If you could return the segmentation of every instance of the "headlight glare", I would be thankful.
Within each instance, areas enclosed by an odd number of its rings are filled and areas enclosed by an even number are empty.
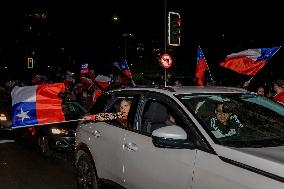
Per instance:
[[[7,116],[6,118],[5,114],[0,114],[0,120],[3,121],[7,121]]]
[[[67,131],[63,129],[54,128],[51,129],[52,134],[63,134]]]

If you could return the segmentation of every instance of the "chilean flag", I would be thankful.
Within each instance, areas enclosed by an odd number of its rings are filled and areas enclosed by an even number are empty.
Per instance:
[[[205,71],[209,70],[207,63],[204,56],[201,48],[199,47],[198,46],[197,55],[197,65],[196,69],[195,78],[196,79],[195,82],[197,86],[203,86],[204,84],[204,75]]]
[[[14,128],[21,127],[38,125],[56,122],[66,121],[65,120],[64,114],[62,110],[62,99],[57,95],[61,92],[64,92],[65,87],[63,83],[57,83],[53,84],[49,84],[29,86],[21,87],[15,86],[11,92],[12,100],[12,127]]]
[[[106,89],[109,87],[111,82],[111,78],[107,76],[101,75],[97,75],[99,76],[95,77],[95,83],[101,87],[101,88]]]
[[[129,68],[126,60],[121,60],[123,61],[118,61],[114,63],[114,66],[118,67],[122,72],[124,74],[129,78],[133,77],[132,76],[131,72]]]
[[[269,60],[280,48],[281,47],[274,47],[270,48],[265,48],[249,49],[228,55],[224,61],[220,63],[220,66],[222,66],[237,72],[241,74],[250,75],[256,75],[256,74]]]

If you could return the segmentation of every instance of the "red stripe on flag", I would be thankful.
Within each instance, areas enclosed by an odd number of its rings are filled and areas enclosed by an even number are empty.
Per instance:
[[[200,59],[197,64],[195,77],[196,79],[196,85],[199,86],[203,86],[204,84],[204,73],[207,69],[208,71],[208,67],[205,59],[203,58],[204,59]]]
[[[62,83],[56,83],[54,84],[38,85],[36,92],[36,110],[38,122],[38,124],[42,124],[56,122],[64,121],[65,119],[64,114],[62,110],[62,99],[57,95],[61,92],[64,92],[64,84]]]
[[[132,76],[131,72],[128,68],[128,70],[124,70],[122,71],[123,73],[124,74],[129,78],[133,77]]]
[[[223,63],[222,61],[220,64],[220,66],[222,66],[232,70],[241,74],[250,75],[256,75],[256,73],[268,62],[266,61],[255,61],[245,56],[238,56],[240,57],[226,58]]]

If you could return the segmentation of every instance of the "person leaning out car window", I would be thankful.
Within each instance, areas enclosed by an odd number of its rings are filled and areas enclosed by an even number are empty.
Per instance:
[[[127,127],[127,119],[128,115],[131,105],[131,100],[124,98],[120,100],[119,111],[120,112],[114,113],[101,113],[92,115],[88,115],[83,118],[85,120],[93,121],[94,122],[105,121],[114,120],[118,120],[123,128]]]

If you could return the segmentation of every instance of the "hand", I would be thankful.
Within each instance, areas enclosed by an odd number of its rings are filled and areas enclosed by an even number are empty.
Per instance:
[[[122,112],[118,112],[116,113],[117,117],[117,118],[122,119],[123,117],[123,113]]]

